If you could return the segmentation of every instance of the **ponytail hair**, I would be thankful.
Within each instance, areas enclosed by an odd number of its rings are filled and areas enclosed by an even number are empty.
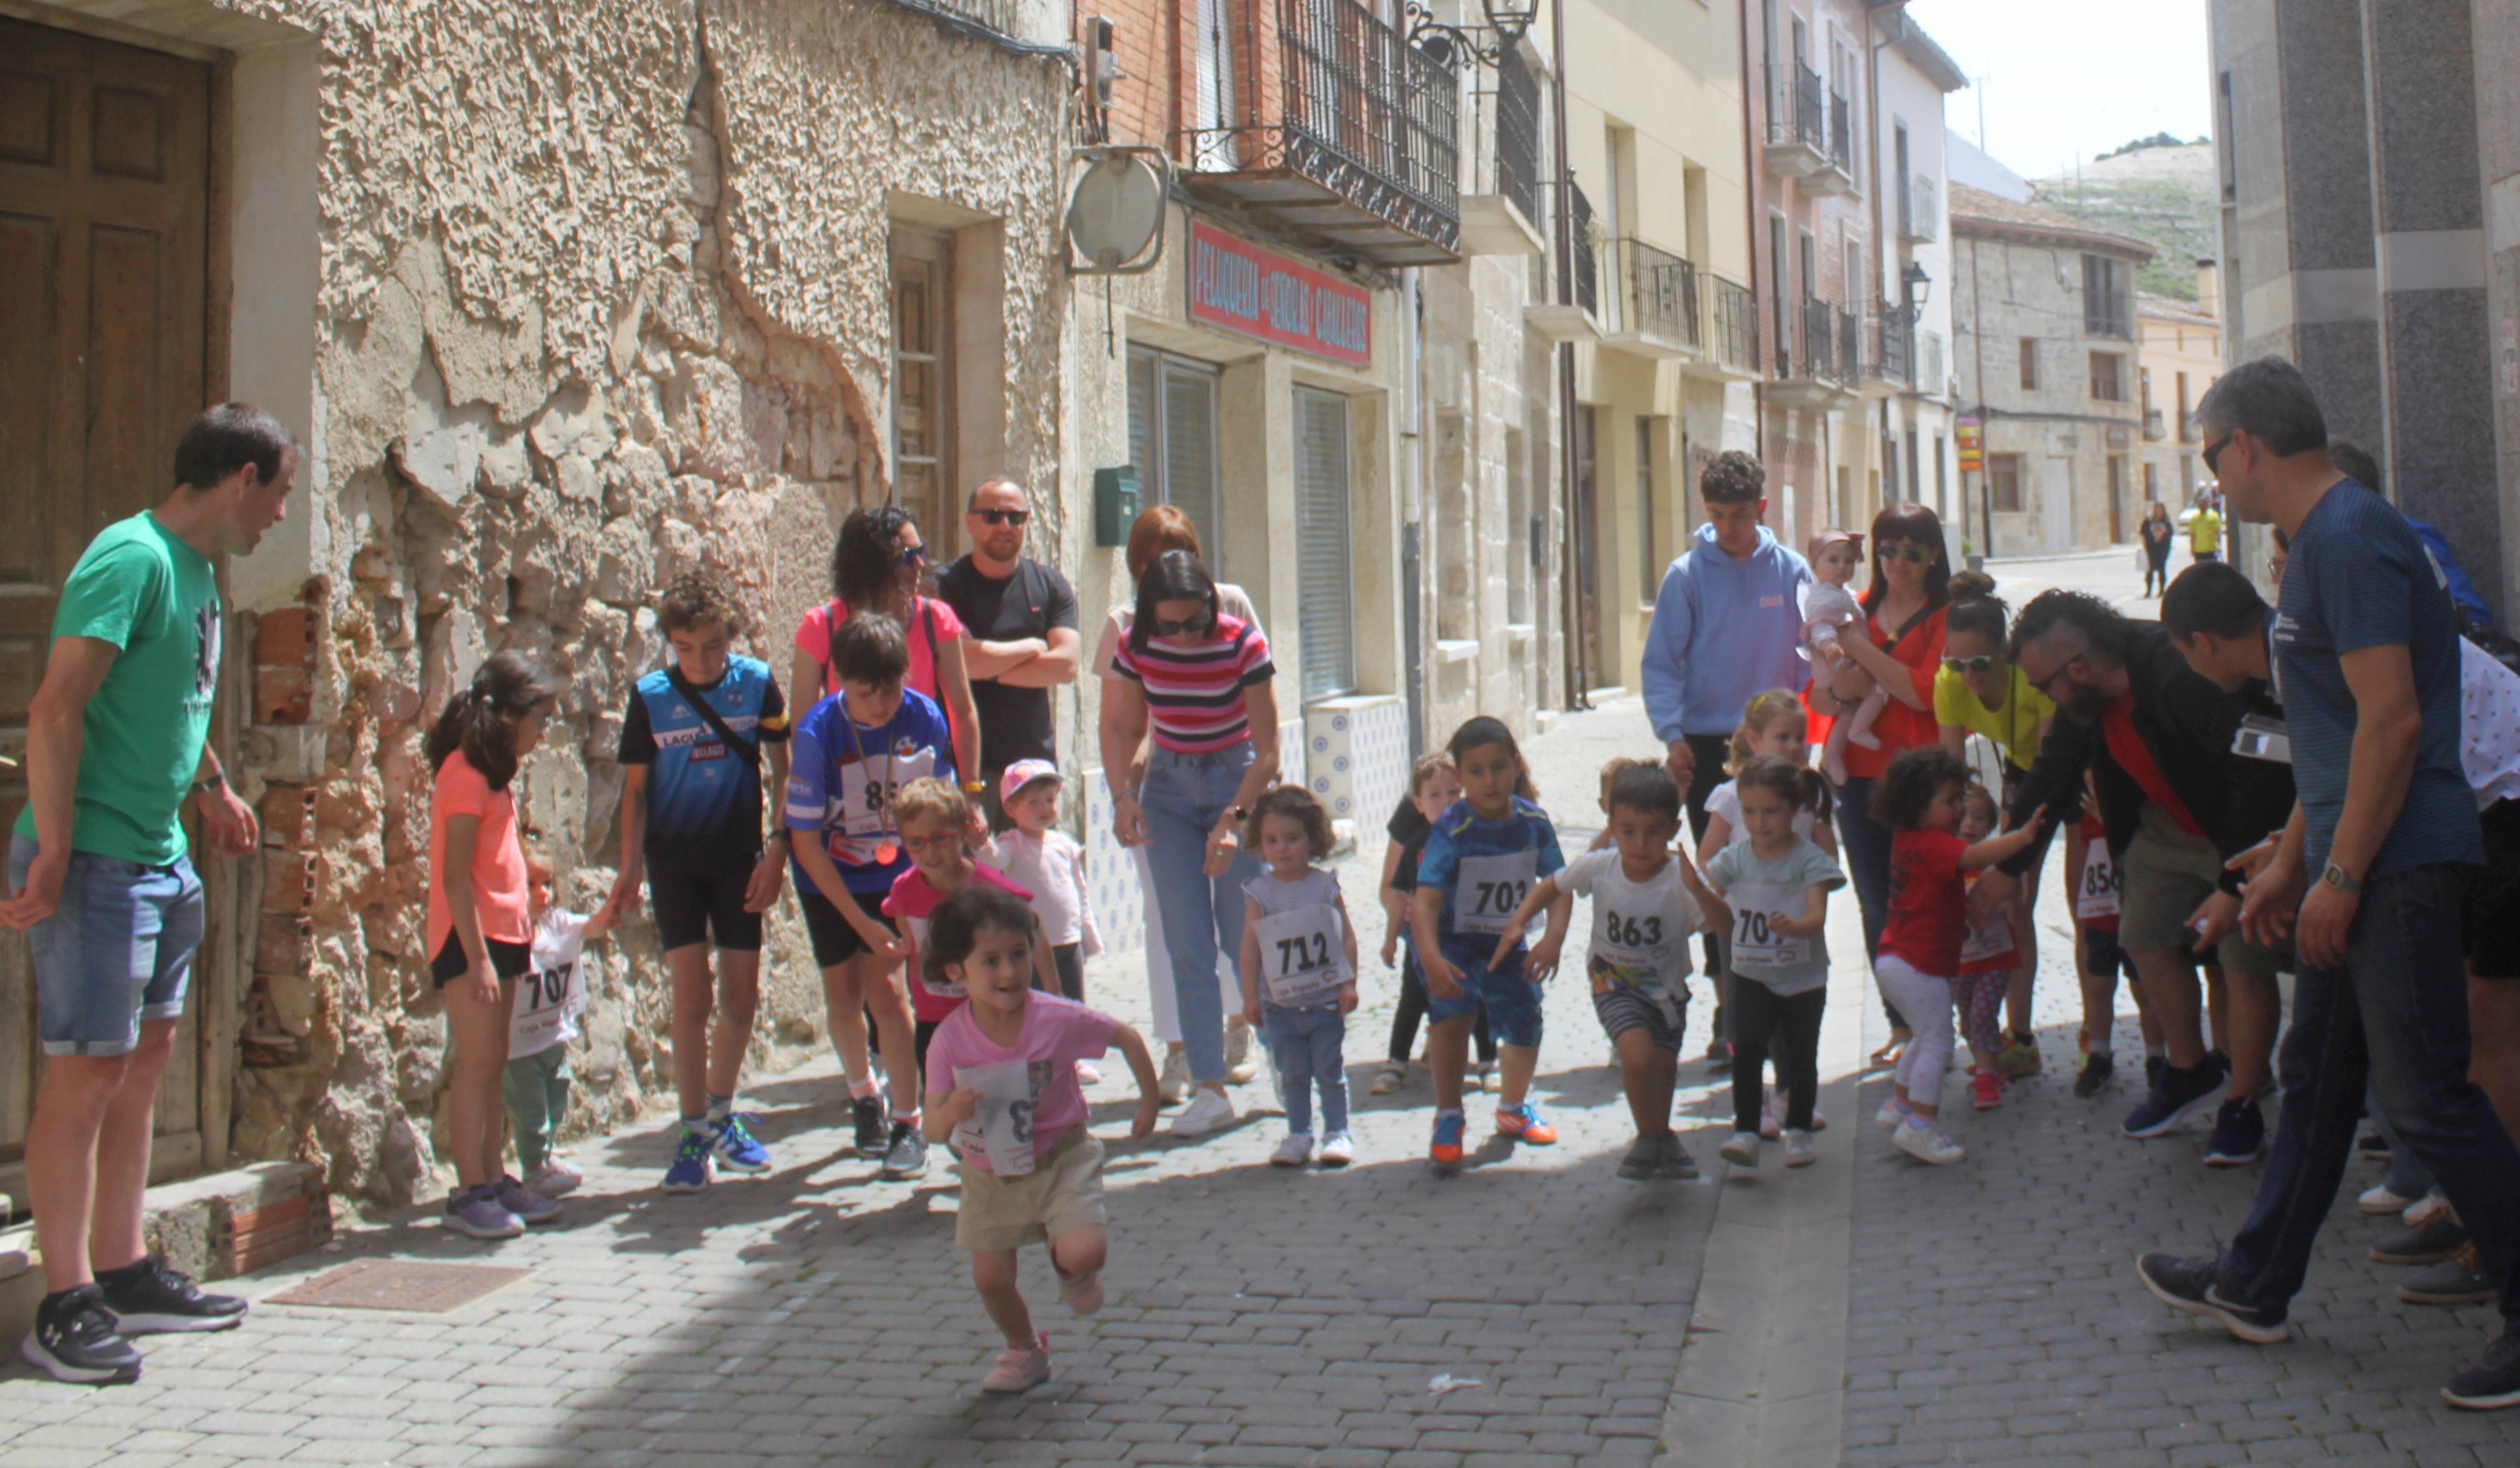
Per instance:
[[[1753,758],[1735,772],[1736,791],[1757,788],[1776,792],[1796,810],[1813,812],[1816,820],[1824,823],[1831,818],[1833,800],[1827,782],[1820,772],[1780,757],[1765,756]]]
[[[1776,721],[1790,716],[1808,727],[1809,712],[1796,692],[1779,688],[1765,691],[1754,696],[1747,705],[1742,718],[1731,740],[1728,753],[1727,772],[1736,776],[1755,759],[1755,743]]]
[[[425,742],[424,754],[432,775],[459,749],[494,792],[506,789],[518,769],[512,724],[555,697],[558,691],[537,662],[521,653],[507,651],[493,655],[478,667],[469,687],[455,696],[437,717]]]

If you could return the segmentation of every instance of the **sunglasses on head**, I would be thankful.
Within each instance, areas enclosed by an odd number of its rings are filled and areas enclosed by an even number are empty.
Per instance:
[[[900,553],[899,564],[905,568],[922,564],[927,556],[927,548],[922,544],[903,548]]]
[[[985,524],[993,527],[1002,526],[1022,527],[1028,522],[1029,511],[1020,509],[1008,510],[992,508],[975,510],[971,512]]]
[[[1883,561],[1898,559],[1913,564],[1930,564],[1935,558],[1934,553],[1926,547],[1911,542],[1885,541],[1878,544],[1878,552]]]
[[[1968,672],[1984,672],[1996,665],[1997,660],[1993,655],[1980,655],[1964,658],[1946,655],[1941,661],[1944,667],[1956,673]]]

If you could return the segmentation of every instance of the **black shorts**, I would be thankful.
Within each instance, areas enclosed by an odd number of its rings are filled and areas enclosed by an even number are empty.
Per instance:
[[[531,969],[531,945],[484,938],[484,943],[495,974],[502,980],[512,980],[522,976]],[[459,935],[450,931],[444,943],[431,960],[430,971],[434,986],[440,987],[464,976],[470,968]]]
[[[2511,915],[2520,908],[2520,800],[2504,800],[2488,808],[2481,816],[2487,864],[2469,885],[2462,911],[2462,946],[2471,973],[2482,980],[2520,980],[2520,925]]]
[[[649,856],[647,865],[651,902],[662,948],[669,951],[714,940],[717,948],[734,951],[757,951],[762,947],[763,917],[745,909],[746,890],[757,856],[715,864],[690,864]]]
[[[806,890],[798,894],[818,968],[831,969],[869,950],[856,930],[835,906],[818,891]],[[861,909],[889,931],[899,933],[896,923],[879,911],[884,894],[851,893]]]
[[[2086,972],[2092,977],[2114,979],[2122,973],[2131,980],[2135,977],[2135,969],[2131,958],[2120,945],[2117,930],[2088,927],[2084,928]]]

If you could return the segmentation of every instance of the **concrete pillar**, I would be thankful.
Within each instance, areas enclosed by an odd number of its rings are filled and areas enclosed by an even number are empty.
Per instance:
[[[2435,523],[2454,546],[2499,546],[2503,516],[2498,496],[2485,491],[2496,482],[2497,458],[2486,290],[2486,253],[2470,0],[2362,0],[2368,112],[2385,473],[2391,497],[2408,514]],[[2466,568],[2492,605],[2502,603],[2503,569],[2497,557],[2477,554]]]
[[[2490,387],[2498,443],[2494,498],[2499,509],[2503,533],[2499,557],[2503,596],[2495,603],[2502,620],[2510,620],[2509,590],[2520,585],[2520,537],[2511,533],[2520,524],[2520,0],[2472,0],[2471,39],[2475,65],[2476,131],[2484,207],[2488,347],[2491,357]],[[2481,554],[2471,559],[2468,569],[2475,573]]]

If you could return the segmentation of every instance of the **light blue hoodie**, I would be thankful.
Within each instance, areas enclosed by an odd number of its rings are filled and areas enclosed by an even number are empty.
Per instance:
[[[1685,735],[1728,735],[1736,730],[1747,703],[1758,693],[1777,688],[1800,690],[1809,679],[1809,665],[1801,650],[1800,589],[1813,579],[1805,557],[1781,545],[1766,528],[1760,528],[1756,550],[1738,562],[1719,547],[1711,525],[1698,528],[1688,552],[1672,563],[1659,588],[1642,661],[1642,687],[1646,710],[1658,738],[1669,744]]]

